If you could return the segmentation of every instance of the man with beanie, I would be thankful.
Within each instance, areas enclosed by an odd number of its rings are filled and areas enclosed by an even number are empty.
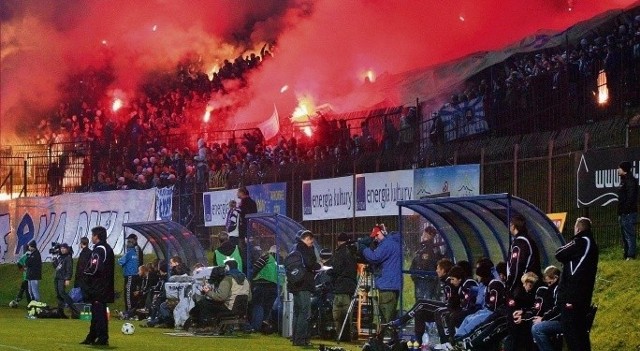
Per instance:
[[[328,272],[333,282],[333,290],[334,296],[332,313],[334,322],[335,330],[339,333],[344,322],[352,297],[355,292],[357,283],[357,264],[356,259],[349,246],[349,237],[346,233],[342,232],[337,236],[337,247],[332,257],[325,265],[333,267]],[[350,321],[347,321],[342,335],[343,341],[350,341]]]
[[[617,174],[620,176],[621,184],[618,190],[618,213],[622,236],[624,251],[624,260],[636,259],[636,241],[635,224],[637,220],[638,204],[638,179],[635,178],[632,171],[632,164],[626,161],[619,164]]]
[[[123,267],[124,281],[124,293],[125,311],[131,311],[135,305],[133,292],[134,292],[136,284],[138,284],[138,269],[140,261],[135,238],[130,237],[135,234],[131,234],[126,241],[126,254],[119,259],[117,263]],[[124,318],[128,318],[128,316],[123,316]]]
[[[107,308],[107,303],[113,303],[115,295],[114,284],[114,280],[115,260],[113,250],[107,242],[107,232],[105,228],[100,226],[92,228],[92,235],[91,239],[94,246],[90,259],[89,264],[84,271],[83,293],[87,300],[91,302],[91,313],[92,313],[90,329],[88,334],[81,344],[107,346],[109,338],[108,333]]]
[[[70,284],[73,273],[73,267],[72,252],[67,243],[62,243],[60,246],[60,253],[54,258],[52,262],[55,269],[54,286],[58,303],[58,312],[60,316],[64,316],[64,307],[65,303],[71,308],[73,318],[78,318],[80,313],[80,312],[74,305],[73,301],[66,291],[66,289]]]
[[[598,262],[598,248],[591,231],[591,222],[589,218],[582,217],[577,219],[574,228],[574,236],[571,241],[557,250],[555,257],[564,265],[558,289],[557,303],[560,308],[560,315],[561,323],[567,345],[570,351],[590,351],[591,347],[586,322],[591,303],[594,288]]]
[[[315,272],[322,266],[318,263],[314,248],[314,236],[309,230],[303,230],[297,236],[298,241],[290,255],[295,251],[299,252],[302,258],[304,269],[304,273],[301,281],[294,283],[290,281],[287,282],[287,289],[294,295],[293,308],[293,325],[292,342],[294,346],[310,346],[309,327],[311,296],[312,292],[315,291],[315,284],[314,280]]]
[[[373,272],[375,279],[375,287],[378,291],[379,297],[379,306],[382,323],[387,323],[392,321],[396,316],[398,298],[402,284],[402,251],[400,243],[400,235],[397,231],[385,236],[384,228],[375,225],[369,237],[374,240],[379,244],[374,249],[367,247],[362,250],[362,255],[369,264],[373,266]]]
[[[35,240],[33,240],[28,243],[28,250],[30,253],[25,263],[25,267],[27,271],[28,290],[32,300],[40,301],[39,286],[40,281],[42,278],[42,261],[40,252],[37,248]]]

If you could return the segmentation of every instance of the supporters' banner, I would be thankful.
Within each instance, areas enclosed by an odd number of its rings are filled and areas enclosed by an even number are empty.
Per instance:
[[[353,177],[342,177],[337,178],[307,181],[303,181],[302,186],[302,202],[303,220],[317,220],[347,218],[353,216]]]
[[[251,185],[247,187],[251,198],[256,201],[258,212],[276,213],[286,215],[286,183],[270,183],[268,184]],[[209,192],[204,192],[203,197],[204,221],[206,227],[217,226],[224,226],[226,221],[226,216],[229,208],[228,204],[230,200],[235,200],[239,203],[237,196],[237,189],[224,190]]]
[[[356,217],[398,215],[397,201],[408,200],[414,199],[414,170],[401,170],[389,172],[360,174],[356,175],[355,187],[356,209]],[[403,211],[403,214],[410,214],[410,211]]]
[[[0,213],[0,250],[0,262],[15,262],[23,252],[23,246],[35,239],[44,261],[50,259],[49,249],[52,243],[67,243],[75,249],[74,255],[77,255],[80,238],[91,235],[90,230],[96,226],[106,227],[108,235],[107,240],[117,255],[124,252],[125,238],[132,230],[123,228],[122,223],[151,221],[155,219],[155,189],[148,190],[128,190],[93,193],[68,194],[52,197],[21,198],[8,201],[8,208],[5,208],[6,213]],[[145,239],[140,236],[139,243],[146,252],[151,252],[151,247],[147,247]]]
[[[485,118],[483,99],[482,96],[474,99],[460,103],[456,105],[449,105],[442,108],[439,112],[438,117],[441,123],[444,133],[444,140],[449,141],[485,132],[489,130],[488,124]]]
[[[618,148],[613,149],[590,151],[578,156],[576,160],[577,203],[577,207],[604,206],[614,203],[618,201],[617,189],[620,185],[620,178],[617,173],[617,169],[620,162],[627,161],[632,162],[632,172],[637,179],[640,172],[640,148]]]
[[[260,123],[258,127],[261,131],[265,139],[268,140],[276,136],[279,132],[280,125],[279,124],[279,118],[277,109],[274,104],[274,111],[270,118]]]
[[[158,188],[156,190],[156,220],[172,220],[172,203],[174,186],[170,186],[172,187]]]
[[[479,164],[469,164],[467,165],[461,165],[453,166],[416,169],[414,173],[414,179],[415,199],[421,199],[435,197],[449,197],[470,196],[479,195],[480,179],[480,168]]]

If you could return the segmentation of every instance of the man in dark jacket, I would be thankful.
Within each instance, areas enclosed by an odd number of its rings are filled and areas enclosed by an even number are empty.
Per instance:
[[[247,232],[247,225],[245,217],[248,214],[257,213],[257,205],[255,201],[251,198],[249,192],[246,187],[240,187],[237,192],[237,196],[240,200],[239,210],[238,227],[238,233],[241,244],[243,242]]]
[[[84,278],[84,271],[88,265],[90,260],[91,253],[91,249],[88,248],[89,243],[89,239],[86,237],[82,237],[80,240],[80,250],[76,266],[74,283],[74,287],[80,287],[82,282]]]
[[[630,162],[621,162],[617,171],[621,179],[621,185],[618,191],[618,210],[619,222],[621,227],[624,250],[624,260],[636,259],[636,235],[634,226],[637,220],[638,208],[638,189],[639,185],[638,180],[633,175],[632,170],[632,166]]]
[[[528,234],[525,218],[519,214],[515,214],[511,220],[510,225],[510,232],[513,237],[509,251],[510,255],[507,259],[507,280],[505,284],[510,297],[518,298],[518,294],[524,294],[521,278],[524,273],[529,272],[534,272],[539,278],[541,269],[539,250],[534,240]]]
[[[305,269],[305,272],[302,280],[296,284],[289,282],[287,288],[294,295],[293,316],[293,328],[292,341],[294,346],[309,346],[309,342],[308,321],[310,317],[310,306],[312,293],[315,289],[314,275],[321,267],[317,260],[313,245],[314,243],[314,236],[310,231],[305,230],[298,235],[298,241],[294,249],[301,253]]]
[[[66,291],[66,287],[70,286],[71,278],[73,275],[73,268],[72,253],[67,243],[62,243],[59,248],[60,252],[59,255],[54,258],[52,262],[55,269],[54,286],[58,303],[58,312],[60,315],[64,315],[64,308],[65,302],[71,308],[73,318],[77,318],[80,312],[74,305],[73,301]]]
[[[558,304],[561,309],[561,323],[567,345],[571,351],[590,351],[591,347],[586,322],[586,316],[590,308],[595,282],[598,260],[598,248],[591,232],[591,222],[589,218],[582,217],[577,219],[574,228],[575,235],[571,241],[556,251],[556,257],[563,265],[558,294]]]
[[[108,338],[107,303],[112,303],[114,300],[114,281],[115,259],[113,251],[107,242],[107,230],[103,227],[95,227],[91,229],[94,247],[92,251],[89,264],[84,271],[84,281],[83,286],[84,294],[91,303],[91,308],[92,318],[89,332],[85,339],[80,344],[101,345],[108,345]]]
[[[39,286],[40,281],[42,278],[42,261],[40,252],[37,248],[35,240],[31,240],[28,245],[28,249],[30,253],[25,263],[25,267],[27,271],[27,277],[29,292],[31,299],[36,301],[40,301]]]
[[[349,246],[349,238],[347,234],[343,232],[337,236],[337,247],[332,257],[326,264],[332,268],[328,273],[331,277],[333,281],[333,291],[334,295],[332,311],[335,329],[339,333],[345,320],[352,297],[355,293],[357,282],[357,264],[356,259]],[[350,330],[349,327],[351,323],[347,322],[343,334],[344,339],[349,341]]]
[[[378,291],[379,297],[379,307],[382,319],[382,323],[387,323],[395,319],[397,308],[397,302],[402,284],[402,251],[400,243],[400,234],[396,232],[392,232],[386,237],[382,228],[375,226],[370,235],[371,238],[378,242],[378,246],[374,249],[367,247],[362,250],[362,255],[369,264],[374,266],[375,287]]]
[[[439,248],[433,243],[437,234],[435,227],[431,226],[425,227],[421,238],[420,247],[415,254],[410,267],[412,273],[411,277],[414,283],[415,289],[415,295],[416,299],[436,299],[439,292],[439,278],[435,275],[429,275],[430,272],[435,272],[437,263],[442,257]]]

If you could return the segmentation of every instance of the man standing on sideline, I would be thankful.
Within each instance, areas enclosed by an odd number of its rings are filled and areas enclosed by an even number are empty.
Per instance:
[[[66,243],[60,244],[59,253],[53,260],[53,265],[55,269],[54,286],[58,303],[58,312],[60,316],[64,315],[64,307],[65,303],[68,305],[72,312],[72,318],[79,318],[80,312],[74,305],[73,301],[66,291],[66,289],[70,284],[73,273],[73,267],[72,252]]]
[[[638,215],[638,189],[639,185],[638,180],[634,176],[632,170],[632,164],[626,161],[619,164],[617,172],[621,179],[621,185],[618,191],[618,210],[619,222],[621,227],[624,252],[624,260],[636,259],[636,248],[637,250],[636,239],[635,225]]]
[[[90,260],[91,253],[91,249],[88,248],[89,243],[89,239],[86,237],[82,237],[80,240],[80,250],[76,266],[75,276],[74,281],[74,287],[80,287],[81,283],[84,278],[84,271],[88,265]]]
[[[127,236],[127,241],[132,240],[133,243],[136,250],[137,255],[138,259],[138,267],[142,266],[144,263],[144,255],[142,250],[138,243],[137,239],[138,239],[137,235],[132,233]]]
[[[253,329],[265,331],[271,330],[271,314],[274,302],[277,297],[278,269],[276,257],[277,252],[275,244],[266,253],[253,262],[252,267],[253,276],[252,287],[252,315],[251,324]]]
[[[591,303],[594,288],[598,262],[598,248],[591,231],[591,219],[581,217],[576,220],[574,228],[574,236],[571,241],[556,251],[556,258],[563,264],[563,268],[558,289],[557,303],[560,307],[562,329],[565,337],[566,342],[570,351],[590,351],[591,347],[586,322]]]
[[[310,346],[309,327],[311,296],[312,292],[315,291],[315,284],[314,280],[315,272],[322,267],[318,262],[313,245],[314,241],[314,236],[310,231],[304,230],[299,234],[297,243],[293,251],[298,251],[301,255],[304,268],[304,273],[301,281],[296,284],[289,282],[287,288],[293,295],[293,326],[292,341],[294,346]]]
[[[393,232],[386,236],[383,227],[375,226],[369,236],[379,244],[374,249],[367,247],[362,249],[362,255],[369,264],[373,266],[373,272],[375,279],[375,287],[378,291],[379,295],[379,308],[382,319],[382,323],[388,323],[395,319],[397,310],[397,303],[402,283],[402,251],[400,243],[400,234],[397,232]],[[360,242],[361,247],[367,244],[363,242]]]
[[[39,284],[42,277],[42,261],[40,252],[37,248],[35,240],[33,240],[28,243],[28,250],[30,253],[25,263],[25,267],[27,271],[28,290],[32,300],[40,301]]]
[[[118,260],[118,264],[123,267],[124,281],[124,291],[125,311],[131,311],[136,304],[134,300],[134,293],[135,287],[138,283],[138,272],[139,262],[140,262],[136,243],[135,239],[131,237],[132,233],[126,240],[126,253]],[[129,318],[125,314],[124,318]]]
[[[357,283],[357,262],[355,257],[349,247],[349,237],[346,233],[342,232],[337,236],[337,247],[331,259],[327,262],[327,266],[331,266],[333,268],[327,272],[331,276],[333,283],[333,290],[334,296],[332,313],[336,332],[340,333],[351,302],[351,299],[355,292]],[[341,341],[350,341],[350,324],[350,318],[346,324]]]
[[[505,284],[508,291],[511,297],[517,298],[519,294],[525,292],[520,279],[525,272],[532,272],[539,276],[541,270],[539,250],[534,240],[529,236],[525,218],[519,214],[515,214],[510,221],[510,232],[513,237],[510,249],[509,251],[510,255],[507,259],[507,280]]]
[[[89,263],[84,272],[84,281],[83,286],[84,294],[91,303],[91,308],[92,318],[89,332],[85,339],[80,344],[97,345],[108,345],[108,338],[107,303],[112,303],[114,300],[114,276],[115,260],[113,251],[106,241],[107,237],[107,230],[103,227],[95,227],[91,229],[92,235],[92,242],[94,245]]]
[[[257,205],[255,201],[251,198],[248,189],[245,187],[240,187],[237,192],[237,196],[240,200],[239,211],[238,225],[240,242],[243,243],[246,236],[247,228],[247,224],[245,218],[247,214],[257,213]]]

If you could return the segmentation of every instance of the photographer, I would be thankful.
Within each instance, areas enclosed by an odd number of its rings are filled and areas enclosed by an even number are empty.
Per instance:
[[[64,316],[64,305],[67,304],[71,310],[72,314],[72,318],[79,318],[80,312],[75,306],[73,301],[65,290],[70,284],[73,273],[73,268],[72,251],[66,243],[62,243],[54,248],[58,253],[54,258],[52,262],[55,269],[54,284],[58,305],[58,313],[60,316]]]
[[[385,237],[384,225],[374,227],[370,235],[369,240],[361,240],[359,246],[362,255],[367,262],[372,266],[375,279],[375,287],[378,291],[379,297],[379,307],[382,318],[382,323],[387,323],[391,321],[395,318],[398,298],[402,283],[402,252],[400,244],[400,236],[398,232],[393,232]],[[371,240],[377,241],[377,247],[373,248],[367,247],[367,244],[372,244]]]
[[[333,304],[333,311],[332,311],[335,329],[339,333],[348,311],[352,296],[356,290],[357,280],[356,258],[350,247],[351,243],[347,234],[342,231],[337,238],[337,247],[332,257],[325,265],[333,267],[328,272],[333,281],[333,291],[334,295]],[[343,333],[344,340],[349,340],[350,330],[349,326],[352,324],[348,322]]]
[[[216,286],[207,285],[203,286],[201,291],[205,298],[197,302],[195,307],[190,312],[191,316],[196,324],[202,323],[203,321],[212,320],[216,323],[221,314],[228,314],[232,312],[238,296],[247,296],[248,300],[251,301],[251,292],[249,282],[244,274],[238,270],[238,264],[234,259],[229,259],[224,264],[224,274]],[[212,276],[217,272],[213,270],[211,279],[216,280],[221,278]]]

